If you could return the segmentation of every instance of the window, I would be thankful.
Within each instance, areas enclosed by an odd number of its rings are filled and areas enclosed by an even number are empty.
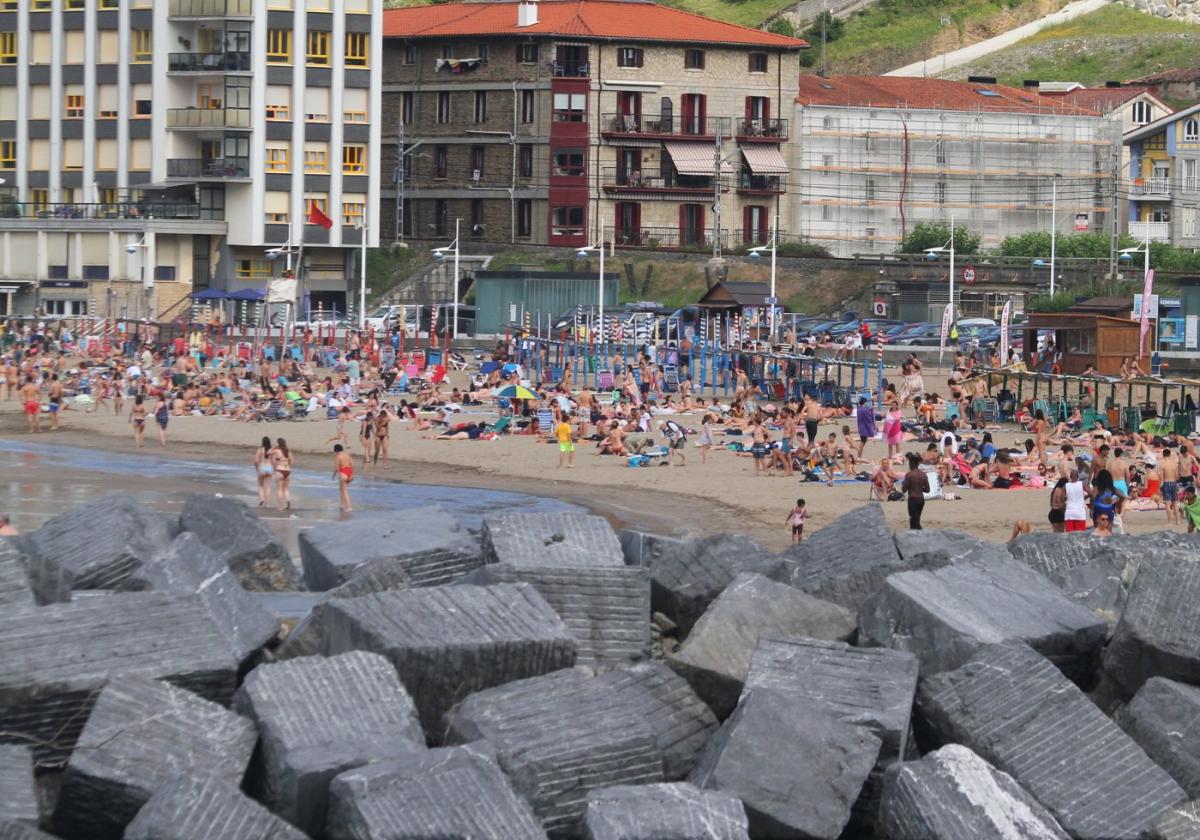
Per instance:
[[[519,177],[526,178],[533,178],[533,146],[529,145],[523,145],[519,147],[518,156],[518,169]]]
[[[328,148],[325,142],[306,142],[304,154],[305,162],[305,173],[324,174],[328,172]]]
[[[132,102],[132,114],[134,118],[150,118],[152,111],[152,89],[150,84],[146,83],[139,83],[132,86],[131,96]]]
[[[409,44],[405,46],[404,59],[404,64],[409,65],[416,64],[418,59],[418,47],[414,44]]]
[[[684,51],[684,63],[685,69],[704,69],[705,65],[705,54],[703,50],[695,49],[688,49]]]
[[[551,210],[552,235],[563,236],[581,235],[584,231],[584,206],[570,206],[568,207],[556,207]]]
[[[49,190],[44,188],[34,188],[29,191],[30,201],[35,211],[45,210],[49,202]]]
[[[1194,159],[1183,159],[1183,179],[1182,188],[1187,191],[1200,191],[1200,178],[1198,178],[1198,170],[1200,170],[1200,160]]]
[[[309,211],[314,206],[323,214],[328,215],[328,196],[324,193],[305,193],[304,198],[304,214],[306,218]]]
[[[304,93],[305,121],[310,122],[329,122],[330,89],[319,87],[306,87]]]
[[[82,94],[68,93],[65,97],[64,118],[82,118],[84,115],[84,97]]]
[[[554,154],[552,174],[556,176],[578,177],[585,175],[585,161],[583,149],[557,149]]]
[[[348,144],[343,146],[343,173],[348,174],[366,174],[366,146],[361,144]]]
[[[435,146],[434,154],[433,171],[433,177],[436,179],[445,179],[447,176],[447,147],[443,145]]]
[[[66,0],[65,5],[65,10],[84,10],[85,6],[85,0]]]
[[[268,87],[266,95],[268,102],[265,107],[266,120],[271,121],[290,121],[290,88],[282,88]]]
[[[1200,121],[1194,118],[1185,121],[1183,128],[1183,141],[1194,142],[1200,140]]]
[[[617,62],[619,67],[639,68],[643,67],[644,57],[643,49],[631,47],[619,47],[617,53]]]
[[[286,142],[277,142],[273,141],[266,144],[264,161],[265,171],[271,173],[286,173],[290,171],[290,144]]]
[[[587,102],[587,95],[583,93],[554,93],[553,97],[554,111],[554,120],[558,122],[585,122]]]
[[[520,199],[517,203],[517,236],[527,238],[532,235],[532,201],[529,199]]]
[[[315,66],[329,66],[330,62],[329,42],[330,32],[317,30],[309,30],[306,39],[306,63]]]
[[[446,235],[447,231],[447,206],[445,200],[439,199],[434,201],[434,223],[435,233],[440,236]]]
[[[149,171],[152,167],[152,141],[148,139],[132,139],[129,144],[129,169],[137,171]]]
[[[102,11],[106,9],[114,10],[119,8],[119,0],[100,0],[99,7]]]
[[[119,115],[119,89],[117,85],[98,85],[97,90],[98,109],[97,114],[98,119],[116,119]]]
[[[485,173],[485,150],[483,146],[476,145],[471,147],[470,156],[473,181],[479,181]]]
[[[876,196],[876,183],[874,178],[867,178],[865,182],[865,200],[869,202],[875,200]]]
[[[539,44],[535,43],[522,43],[517,45],[516,51],[517,55],[517,62],[526,64],[535,64],[539,59]]]
[[[437,108],[437,112],[436,119],[438,123],[444,124],[450,122],[451,108],[451,92],[443,91],[438,93]]]
[[[521,93],[521,122],[524,124],[532,124],[535,120],[535,91],[531,90],[523,90]]]
[[[358,194],[345,194],[342,201],[342,225],[351,227],[362,226],[365,215],[365,196]]]
[[[441,51],[441,57],[444,59],[449,59],[454,57],[454,46],[449,44],[442,46]]]
[[[946,201],[946,193],[947,183],[945,178],[939,178],[935,183],[935,200],[940,205],[944,205]]]
[[[939,139],[934,142],[934,151],[936,163],[943,166],[946,162],[945,144],[944,140]]]
[[[9,65],[17,63],[17,56],[18,58],[16,32],[12,31],[4,31],[0,33],[0,64]]]
[[[405,92],[402,94],[401,107],[401,119],[404,125],[411,125],[413,121],[415,98],[414,92]]]
[[[343,98],[342,102],[343,112],[343,121],[347,123],[364,123],[368,122],[369,91],[363,89],[348,88],[343,90]]]
[[[475,92],[474,101],[474,123],[485,123],[487,120],[487,91],[480,90]]]
[[[1184,207],[1182,210],[1181,225],[1181,233],[1184,238],[1197,238],[1200,234],[1200,214],[1198,214],[1196,207]]]
[[[118,157],[119,147],[116,138],[97,139],[95,154],[95,168],[100,171],[114,171],[118,169]]]
[[[273,276],[273,270],[272,263],[265,259],[242,259],[237,261],[237,276],[242,279],[264,280]],[[268,213],[268,223],[271,223],[269,217],[273,215],[282,215],[283,219],[282,223],[286,223],[287,216],[286,203],[287,193],[280,193],[284,198],[284,202],[282,214],[274,214]]]
[[[368,60],[369,34],[362,32],[347,32],[345,36],[345,56],[344,60],[347,67],[355,67],[362,68],[368,66]]]
[[[1138,101],[1133,103],[1132,114],[1133,123],[1140,125],[1149,124],[1152,120],[1152,109],[1150,103],[1143,101]]]
[[[153,55],[153,35],[152,30],[140,29],[133,29],[131,35],[132,63],[148,63],[152,61]]]
[[[98,50],[98,62],[104,64],[117,64],[121,61],[119,34],[116,30],[101,30],[97,32]]]
[[[16,140],[0,140],[0,169],[5,170],[14,170],[16,167],[17,147]]]
[[[767,72],[768,66],[768,57],[766,53],[758,52],[751,52],[748,57],[748,71],[752,73],[763,73]]]
[[[481,237],[485,231],[484,220],[483,201],[479,199],[473,199],[471,202],[471,212],[470,216],[471,226],[471,235],[474,237]]]
[[[268,64],[290,64],[292,60],[292,31],[287,29],[267,29],[267,47],[266,56]]]
[[[33,4],[32,9],[35,11],[48,11],[52,9],[52,0],[33,0]]]

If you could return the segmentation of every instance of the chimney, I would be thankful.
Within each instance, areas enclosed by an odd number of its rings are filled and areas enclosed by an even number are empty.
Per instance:
[[[1121,81],[1107,80],[1105,83],[1105,87],[1110,89],[1117,88],[1121,88],[1123,85]]]
[[[988,84],[996,84],[998,78],[990,76],[968,76],[967,83]]]
[[[537,0],[521,0],[518,4],[517,27],[527,27],[535,25],[539,22],[538,17],[538,5]]]
[[[1028,89],[1038,89],[1040,86],[1040,81],[1035,79],[1025,79],[1022,84],[1023,88]]]

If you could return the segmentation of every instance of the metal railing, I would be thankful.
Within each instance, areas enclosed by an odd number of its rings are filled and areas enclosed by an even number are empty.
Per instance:
[[[788,123],[787,119],[774,118],[760,119],[738,120],[736,127],[736,134],[739,139],[752,139],[759,138],[769,140],[778,140],[782,141],[788,139]]]
[[[64,203],[8,202],[0,203],[0,219],[13,218],[82,220],[93,219],[105,220],[116,219],[200,219],[200,206],[192,203],[138,201],[134,202],[100,203]]]
[[[729,117],[671,115],[666,117],[641,114],[610,114],[602,114],[602,133],[622,135],[700,136],[712,136],[719,132],[728,137],[732,128],[732,121]]]
[[[635,230],[618,229],[613,233],[616,247],[627,248],[706,250],[713,248],[714,232],[711,228],[703,231],[682,231],[677,227],[641,227]],[[741,229],[723,229],[720,236],[722,248],[731,250],[746,245],[764,244],[752,236],[749,242]]]
[[[249,128],[251,121],[251,109],[234,109],[174,108],[167,111],[167,123],[169,128]]]
[[[713,177],[686,175],[670,172],[664,175],[655,175],[636,170],[630,170],[617,167],[607,167],[602,169],[602,184],[607,187],[618,187],[629,189],[659,190],[663,189],[678,190],[713,191]]]
[[[1138,179],[1134,180],[1131,185],[1131,193],[1135,195],[1170,195],[1171,191],[1170,179],[1162,177],[1151,177],[1153,178]]]
[[[785,188],[784,177],[776,175],[756,175],[744,172],[739,175],[738,186],[738,191],[757,192],[767,192],[776,193],[783,192]]]
[[[1130,221],[1128,233],[1131,237],[1139,241],[1147,240],[1161,242],[1170,242],[1170,222],[1138,222]]]
[[[245,178],[249,177],[248,165],[246,161],[234,159],[167,159],[167,178]]]
[[[561,62],[555,61],[550,64],[552,74],[554,77],[567,78],[585,78],[589,76],[590,66],[588,62],[568,61]]]
[[[252,68],[251,56],[249,52],[229,52],[200,53],[188,52],[168,54],[168,72],[249,72]]]
[[[168,17],[253,17],[253,0],[170,0],[168,13]]]

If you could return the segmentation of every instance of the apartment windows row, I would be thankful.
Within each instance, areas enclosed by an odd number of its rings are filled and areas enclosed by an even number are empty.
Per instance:
[[[326,123],[331,121],[331,88],[305,87],[303,95],[303,113],[299,118],[306,122]],[[266,90],[265,101],[266,120],[271,121],[293,121],[293,89],[288,86],[269,85]],[[353,124],[365,124],[369,122],[369,110],[370,96],[368,90],[359,88],[345,88],[342,92],[342,122]]]
[[[289,173],[293,171],[292,154],[292,144],[287,141],[267,141],[264,156],[264,170],[271,173]],[[310,174],[328,174],[330,170],[329,160],[330,154],[328,142],[310,141],[304,143],[303,154],[303,171]],[[341,171],[345,174],[362,175],[367,173],[367,147],[363,144],[344,144],[342,148]]]
[[[330,66],[332,58],[331,43],[332,33],[324,30],[309,30],[305,36],[305,63],[309,66]],[[268,64],[278,64],[289,65],[293,63],[293,31],[289,29],[272,28],[267,31],[267,48],[266,55]],[[344,40],[344,63],[347,68],[365,68],[369,66],[369,54],[370,34],[362,32],[346,32]]]
[[[153,59],[153,31],[148,29],[133,29],[130,34],[128,55],[121,54],[119,33],[115,30],[100,30],[96,32],[96,61],[101,64],[119,64],[127,61],[136,64],[150,63]],[[53,49],[51,32],[45,31],[30,32],[28,65],[47,65],[58,62],[64,64],[82,64],[86,54],[86,33],[82,30],[68,30],[63,33],[63,47],[60,55],[56,55]],[[3,29],[0,33],[0,65],[14,65],[20,63],[22,58],[19,53],[17,32]]]
[[[269,224],[288,224],[291,217],[291,193],[283,191],[269,191],[264,194],[264,223]],[[341,223],[345,226],[361,226],[365,220],[367,195],[359,193],[347,193],[342,196],[341,208],[334,208],[341,217]],[[307,218],[308,208],[315,205],[322,213],[329,215],[330,211],[328,194],[314,192],[304,194],[304,206],[302,210],[302,217]]]
[[[80,119],[86,116],[87,97],[85,85],[69,84],[63,86],[63,96],[58,114],[62,119]],[[34,85],[29,87],[28,119],[47,120],[53,118],[55,110],[50,85]],[[117,85],[97,85],[95,89],[95,118],[100,119],[117,119],[120,114],[120,93]],[[128,118],[150,118],[152,114],[152,89],[149,83],[139,83],[131,86],[127,114]],[[17,113],[17,88],[10,86],[0,87],[0,114],[7,114],[11,120]]]
[[[30,171],[49,171],[51,167],[51,142],[47,139],[35,139],[28,142],[28,161],[18,161],[17,140],[0,138],[0,170],[15,170],[20,162],[22,169]],[[117,171],[119,167],[119,147],[117,139],[99,139],[94,144],[94,170],[99,171]],[[85,145],[83,139],[63,139],[61,143],[61,168],[66,171],[82,171],[85,164]],[[131,171],[147,171],[151,169],[152,157],[151,139],[134,139],[129,141],[127,167]]]
[[[486,123],[489,117],[491,102],[488,91],[479,90],[457,94],[449,91],[443,91],[427,94],[436,97],[435,121],[439,124],[449,124],[455,121],[455,103],[469,96],[472,104],[471,120],[476,124]],[[536,92],[532,90],[519,90],[519,119],[521,124],[528,125],[536,123]],[[406,125],[414,125],[417,110],[418,94],[411,91],[400,93],[401,121]],[[498,104],[498,110],[503,114],[510,106],[510,100],[504,99]]]

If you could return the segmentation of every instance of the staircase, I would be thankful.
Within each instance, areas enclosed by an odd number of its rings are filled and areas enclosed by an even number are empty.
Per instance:
[[[374,305],[427,305],[451,301],[455,298],[453,290],[454,263],[452,258],[448,258],[402,281],[379,297]],[[459,279],[458,300],[462,300],[473,284],[475,271],[486,268],[492,257],[480,255],[461,255],[459,262]]]

